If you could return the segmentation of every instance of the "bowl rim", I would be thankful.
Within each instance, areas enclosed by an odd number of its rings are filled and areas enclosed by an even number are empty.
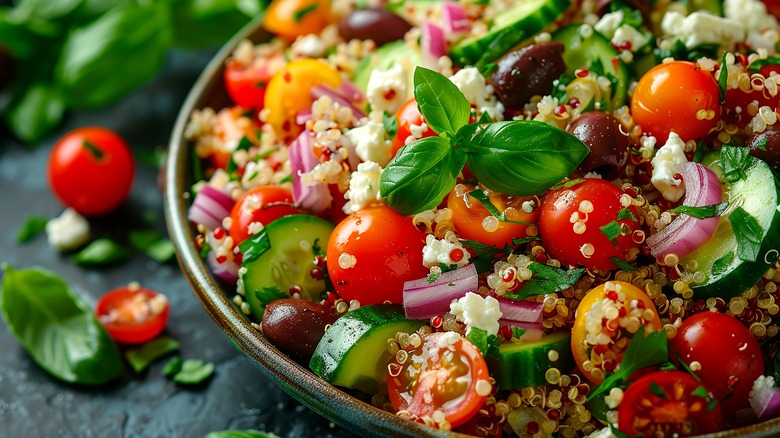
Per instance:
[[[218,51],[200,74],[187,96],[178,114],[170,137],[168,155],[165,166],[164,210],[169,236],[175,248],[178,262],[193,291],[209,315],[237,349],[268,377],[286,392],[317,413],[350,431],[365,436],[406,436],[448,438],[471,436],[452,432],[446,432],[405,420],[362,401],[326,382],[282,353],[266,340],[229,298],[229,292],[215,280],[195,246],[195,232],[187,217],[192,154],[189,142],[183,138],[192,111],[206,107],[208,93],[221,85],[225,61],[242,40],[249,39],[255,44],[270,38],[261,28],[262,15],[250,22]],[[769,432],[780,433],[780,417],[767,421],[703,436],[708,438],[763,437]]]

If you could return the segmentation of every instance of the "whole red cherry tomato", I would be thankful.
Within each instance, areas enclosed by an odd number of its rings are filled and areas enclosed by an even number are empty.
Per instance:
[[[252,223],[258,223],[265,225],[281,217],[293,214],[303,213],[302,211],[292,205],[293,200],[290,191],[280,186],[260,186],[249,190],[240,197],[234,205],[230,215],[232,222],[229,232],[235,244],[239,244],[252,235],[249,228]]]

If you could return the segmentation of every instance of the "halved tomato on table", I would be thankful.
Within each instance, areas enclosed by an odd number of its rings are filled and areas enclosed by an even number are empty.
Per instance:
[[[148,288],[128,286],[114,289],[103,295],[97,302],[95,311],[98,319],[115,341],[128,344],[141,344],[151,340],[161,333],[167,324],[170,311],[170,306],[167,297]]]

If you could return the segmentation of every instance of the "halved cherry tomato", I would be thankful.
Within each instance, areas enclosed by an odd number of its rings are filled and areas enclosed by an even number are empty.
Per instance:
[[[397,122],[397,129],[396,134],[393,138],[392,143],[392,155],[395,156],[400,149],[406,144],[406,139],[411,136],[411,125],[421,126],[424,121],[424,119],[418,108],[415,97],[404,103],[395,115]],[[438,135],[429,127],[426,127],[422,134],[422,138]]]
[[[720,93],[718,84],[711,73],[702,69],[698,64],[686,61],[673,61],[658,65],[649,70],[638,82],[633,95],[631,105],[631,113],[636,123],[640,125],[645,133],[655,136],[660,144],[665,143],[671,130],[677,133],[684,141],[701,139],[714,128],[721,116]]]
[[[549,254],[565,265],[575,266],[581,265],[589,269],[610,270],[618,268],[612,259],[616,258],[624,261],[634,255],[638,247],[633,235],[640,227],[635,207],[624,208],[621,202],[622,190],[611,183],[600,179],[587,178],[578,183],[549,192],[542,201],[539,219],[539,233],[545,248]]]
[[[226,169],[237,146],[245,136],[252,144],[259,144],[258,133],[260,129],[257,123],[245,114],[245,110],[239,106],[229,107],[219,111],[216,116],[216,127],[203,137],[211,137],[210,141],[205,143],[209,149],[205,151],[203,156],[207,156],[213,167],[222,169]]]
[[[273,0],[266,10],[263,20],[263,27],[267,30],[286,39],[293,41],[299,36],[310,34],[319,34],[330,22],[330,0]]]
[[[731,415],[739,409],[748,407],[748,395],[756,378],[764,374],[764,364],[760,347],[756,339],[747,327],[734,317],[719,312],[703,311],[686,318],[678,329],[675,337],[670,341],[670,345],[682,361],[689,365],[695,361],[699,363],[695,372],[721,402],[725,412]]]
[[[512,241],[515,238],[527,237],[528,224],[505,222],[498,222],[498,226],[492,231],[488,231],[483,224],[486,218],[493,216],[477,199],[467,195],[458,196],[459,190],[467,193],[473,190],[474,186],[462,185],[450,191],[447,200],[447,207],[452,210],[453,215],[452,220],[459,237],[464,239],[478,241],[501,249],[507,244],[513,246]],[[506,212],[508,219],[521,222],[536,223],[539,217],[539,209],[535,208],[531,213],[526,213],[522,208],[522,203],[536,199],[532,197],[512,197],[489,191],[488,197],[493,205],[502,213]]]
[[[258,110],[264,108],[264,97],[268,83],[276,72],[285,64],[284,53],[280,51],[267,58],[258,59],[247,65],[232,58],[227,61],[224,74],[224,80],[227,92],[233,102],[244,108]]]
[[[141,287],[121,287],[109,291],[98,300],[95,311],[98,319],[115,341],[128,344],[140,344],[150,341],[162,332],[168,321],[170,309],[167,297],[150,289]]]
[[[423,266],[423,248],[425,244],[425,235],[412,224],[411,218],[402,216],[387,206],[366,208],[350,215],[336,226],[329,240],[327,250],[327,266],[330,279],[339,295],[346,301],[357,299],[362,305],[380,304],[386,301],[401,305],[404,282],[422,278],[428,275],[428,269]]]
[[[457,427],[470,419],[483,407],[486,397],[493,392],[486,363],[478,348],[459,335],[452,333],[434,333],[423,338],[423,343],[418,347],[408,346],[408,359],[401,364],[394,358],[388,365],[388,394],[394,409],[407,411],[417,418],[428,416],[434,417],[434,412],[441,411],[451,427]]]
[[[127,143],[114,131],[100,127],[86,127],[76,129],[66,134],[57,141],[48,157],[47,170],[48,182],[52,191],[62,203],[73,208],[83,215],[92,216],[107,214],[119,207],[128,196],[133,182],[135,169],[133,156]]]
[[[571,342],[572,352],[578,367],[587,379],[598,384],[603,380],[604,373],[613,371],[622,359],[628,344],[617,343],[618,339],[632,337],[642,325],[647,331],[656,331],[661,329],[662,325],[654,303],[644,291],[627,282],[611,281],[600,285],[589,291],[577,307]],[[606,336],[607,344],[597,342]]]
[[[720,406],[717,402],[710,406],[711,397],[708,390],[690,374],[679,371],[658,371],[646,375],[632,382],[624,394],[618,409],[618,430],[632,436],[644,436],[648,437],[659,436],[689,436],[710,433],[719,431],[722,422]]]
[[[249,228],[252,223],[259,223],[265,225],[281,217],[293,214],[304,213],[299,209],[293,206],[293,199],[289,190],[279,186],[259,186],[251,189],[242,195],[236,202],[233,207],[230,215],[232,222],[229,232],[235,244],[239,244],[252,235]]]

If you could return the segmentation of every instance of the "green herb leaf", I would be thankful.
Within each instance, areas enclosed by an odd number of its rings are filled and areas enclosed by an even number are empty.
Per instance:
[[[261,290],[255,290],[254,293],[256,297],[263,306],[265,306],[276,300],[284,298],[289,298],[289,294],[280,290],[277,286],[272,286],[270,287],[265,287]]]
[[[23,225],[16,237],[18,243],[25,243],[31,240],[36,236],[44,232],[48,221],[46,218],[34,216],[27,216]]]
[[[457,176],[465,164],[466,158],[465,153],[460,150],[453,149],[445,139],[433,135],[414,142],[402,148],[381,174],[380,181],[380,193],[385,202],[395,210],[405,216],[412,215],[432,208],[438,205],[444,197],[455,185]]]
[[[728,200],[721,203],[698,207],[681,205],[671,210],[672,212],[689,215],[698,219],[703,219],[720,216],[724,213],[729,204]]]
[[[54,377],[66,382],[93,385],[104,384],[119,377],[123,371],[122,361],[117,346],[94,315],[93,310],[75,294],[62,279],[48,271],[36,268],[16,271],[7,265],[2,265],[5,272],[0,300],[4,319],[10,332],[15,336],[37,364]]]
[[[528,265],[528,269],[534,274],[516,294],[507,294],[504,296],[514,299],[523,299],[529,296],[536,295],[542,295],[561,291],[569,288],[578,280],[585,271],[585,269],[573,269],[565,270],[556,268],[534,261]]]
[[[235,151],[241,150],[248,151],[253,144],[251,140],[245,135],[241,139],[236,147]],[[238,178],[234,176],[234,175],[238,167],[233,158],[232,153],[226,168],[227,173],[231,175],[231,178]]]
[[[650,382],[649,388],[648,388],[650,392],[662,398],[667,398],[667,396],[663,389],[655,382]]]
[[[720,103],[724,104],[726,100],[726,96],[728,80],[728,65],[726,61],[727,56],[728,52],[724,51],[721,57],[721,61],[720,65],[721,67],[720,72],[718,78],[718,82],[720,93]]]
[[[718,276],[726,272],[733,261],[735,256],[734,251],[730,251],[721,257],[714,261],[712,267],[712,275]]]
[[[398,121],[394,115],[384,111],[383,116],[383,126],[387,137],[392,139],[396,135],[398,128]]]
[[[130,232],[128,238],[130,243],[133,248],[146,254],[153,259],[161,263],[167,262],[173,258],[175,254],[175,249],[171,241],[159,233],[151,230],[135,230]]]
[[[144,344],[138,348],[129,350],[125,352],[125,356],[128,362],[136,373],[140,373],[156,360],[165,355],[180,348],[180,343],[176,340],[170,337],[160,337]]]
[[[513,326],[511,328],[513,338],[519,339],[520,338],[527,332],[527,329],[520,328]]]
[[[305,16],[317,10],[318,8],[318,3],[313,3],[293,12],[292,16],[295,23],[299,23]]]
[[[29,143],[38,141],[52,129],[60,124],[65,112],[65,104],[60,90],[53,85],[42,82],[34,83],[12,95],[11,101],[7,104],[4,116],[9,127],[16,136],[22,140]]]
[[[212,248],[211,247],[208,243],[208,242],[204,240],[203,245],[199,253],[199,257],[202,259],[206,259],[208,255]]]
[[[256,430],[250,429],[245,430],[233,430],[219,431],[211,432],[204,437],[207,438],[281,438],[276,435],[272,433],[268,432],[263,432]]]
[[[483,356],[486,357],[497,352],[501,342],[497,336],[488,334],[488,332],[482,329],[474,327],[470,327],[467,332],[465,338],[479,349]]]
[[[515,238],[511,239],[514,246],[517,246],[526,244],[534,241],[538,241],[542,239],[538,236],[528,236],[530,237]]]
[[[619,268],[627,272],[632,272],[637,270],[637,267],[634,266],[624,260],[617,257],[611,257],[609,260]]]
[[[172,377],[180,371],[182,367],[183,361],[180,357],[177,356],[170,359],[165,365],[162,370],[162,374],[168,377]]]
[[[239,249],[242,254],[242,266],[245,266],[255,260],[272,247],[266,230],[264,227],[261,231],[248,238],[239,244]]]
[[[492,216],[496,217],[499,221],[503,222],[527,225],[537,225],[530,222],[526,222],[507,219],[505,212],[500,212],[492,203],[487,195],[481,189],[476,189],[469,192],[468,195],[474,198],[482,204],[488,211]]]
[[[614,247],[618,244],[616,240],[621,234],[622,229],[620,224],[616,221],[613,221],[603,226],[599,227],[600,231],[610,240],[612,241]]]
[[[460,242],[476,254],[475,256],[469,258],[469,262],[475,265],[475,267],[479,273],[487,272],[492,268],[493,263],[496,259],[498,254],[505,254],[504,250],[498,248],[494,246],[486,244],[476,241],[461,239]]]
[[[78,264],[95,266],[106,265],[118,262],[124,260],[130,256],[131,251],[121,246],[111,239],[106,238],[102,238],[94,241],[73,256],[73,260]]]
[[[527,120],[498,122],[483,125],[471,124],[460,129],[456,137],[454,144],[469,148],[469,165],[476,178],[491,190],[510,195],[521,196],[536,195],[540,194],[565,178],[582,162],[589,152],[589,148],[571,134],[542,122]]]
[[[691,395],[700,397],[705,399],[710,397],[709,393],[704,386],[700,386],[695,389],[695,390],[691,392]]]
[[[429,127],[439,135],[446,134],[451,138],[457,133],[459,129],[468,123],[471,111],[470,104],[461,91],[446,77],[437,72],[418,66],[414,72],[414,82],[415,86],[414,93],[420,111]]]
[[[177,383],[189,385],[194,385],[202,383],[208,379],[213,375],[215,369],[214,364],[205,362],[197,359],[189,359],[182,362],[180,370],[173,376],[173,380]]]
[[[737,241],[737,255],[740,260],[753,262],[756,261],[761,245],[764,232],[761,226],[754,216],[745,211],[742,207],[738,207],[732,211],[728,217]]]
[[[752,73],[759,73],[760,69],[766,66],[776,66],[780,65],[780,57],[769,56],[762,59],[758,59],[754,61],[748,66],[748,70]]]
[[[617,219],[618,221],[623,220],[630,220],[636,222],[638,222],[638,220],[634,214],[632,213],[630,209],[626,207],[627,208],[623,208],[618,212]]]
[[[591,392],[587,399],[590,400],[598,395],[609,391],[620,384],[638,370],[667,362],[668,356],[668,348],[666,334],[665,330],[660,330],[650,333],[645,336],[645,327],[641,326],[633,336],[626,350],[623,358],[617,371],[607,376],[601,384]]]
[[[617,438],[638,438],[633,436],[632,436],[621,431],[613,424],[610,424],[609,426],[612,434]]]
[[[752,165],[752,161],[749,155],[750,149],[746,147],[728,146],[723,146],[720,153],[720,162],[723,169],[723,177],[727,182],[734,183],[747,177],[746,170]]]

